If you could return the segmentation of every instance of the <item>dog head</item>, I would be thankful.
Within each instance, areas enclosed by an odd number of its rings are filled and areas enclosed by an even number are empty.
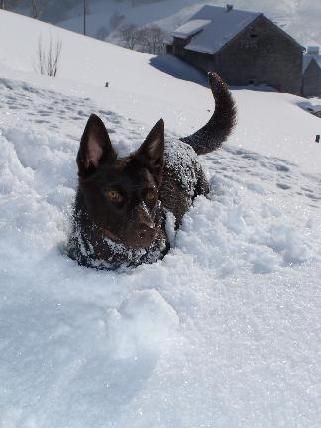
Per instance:
[[[79,184],[79,194],[81,202],[81,209],[86,215],[87,222],[98,230],[105,237],[124,244],[130,248],[145,248],[149,247],[157,235],[159,229],[160,205],[158,194],[162,178],[164,159],[164,123],[161,119],[151,131],[141,146],[137,151],[125,158],[117,159],[117,155],[111,143],[107,130],[99,117],[91,114],[82,136],[77,157]]]

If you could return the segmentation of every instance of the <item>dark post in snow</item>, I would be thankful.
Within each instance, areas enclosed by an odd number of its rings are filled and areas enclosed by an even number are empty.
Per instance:
[[[83,3],[83,32],[85,36],[86,34],[86,0],[84,0]]]
[[[320,142],[320,135],[316,135],[316,137],[315,142],[318,143]]]

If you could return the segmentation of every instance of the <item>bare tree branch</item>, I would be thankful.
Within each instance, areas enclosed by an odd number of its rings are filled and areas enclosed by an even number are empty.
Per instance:
[[[52,37],[50,37],[49,47],[46,50],[43,45],[41,37],[40,36],[38,43],[38,70],[40,74],[55,77],[57,74],[62,47],[62,43],[61,40],[53,41]]]
[[[132,24],[127,24],[129,25],[123,25],[120,30],[119,33],[125,46],[126,47],[130,49],[134,50],[137,44],[139,37],[139,33],[136,26]]]
[[[148,52],[154,54],[159,54],[163,52],[164,50],[164,40],[165,34],[159,26],[153,25],[154,26],[147,27],[146,30],[146,43],[148,47]]]

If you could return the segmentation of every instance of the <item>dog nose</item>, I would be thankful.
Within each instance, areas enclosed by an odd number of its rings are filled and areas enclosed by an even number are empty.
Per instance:
[[[146,232],[144,231],[152,230],[155,228],[155,224],[151,215],[148,211],[142,210],[138,213],[138,227],[140,230]]]
[[[152,220],[146,219],[144,220],[146,221],[140,222],[139,227],[140,229],[145,230],[149,229],[153,229],[155,228],[155,224]]]
[[[151,223],[142,223],[139,225],[139,229],[141,233],[149,234],[147,233],[153,232],[155,226],[153,222],[149,222]]]

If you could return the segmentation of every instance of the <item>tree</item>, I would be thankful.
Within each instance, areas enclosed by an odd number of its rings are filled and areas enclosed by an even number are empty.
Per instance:
[[[119,32],[121,39],[124,44],[124,46],[130,49],[134,50],[138,42],[139,37],[139,33],[136,26],[132,24],[128,24],[122,26]]]
[[[146,28],[146,44],[148,48],[148,52],[154,54],[159,54],[163,52],[164,48],[164,40],[165,34],[159,26],[155,25],[151,26]]]
[[[0,0],[0,9],[7,10],[14,10],[15,6],[16,7],[19,2],[19,0]]]
[[[36,19],[39,19],[43,13],[47,5],[47,0],[31,0],[31,16]]]
[[[136,31],[136,35],[138,48],[139,51],[147,53],[158,54],[162,53],[164,49],[164,42],[165,34],[161,28],[155,25],[147,27],[144,27]]]
[[[56,76],[58,69],[61,52],[62,48],[62,43],[60,39],[54,42],[52,38],[50,37],[49,47],[46,50],[44,47],[40,36],[38,43],[38,71],[43,75],[47,75],[52,77]]]
[[[130,49],[137,50],[143,52],[155,54],[159,54],[163,52],[164,46],[164,40],[165,34],[161,28],[155,25],[138,29],[135,25],[131,24],[127,24],[122,26],[119,31],[119,35],[121,40],[122,45]]]

